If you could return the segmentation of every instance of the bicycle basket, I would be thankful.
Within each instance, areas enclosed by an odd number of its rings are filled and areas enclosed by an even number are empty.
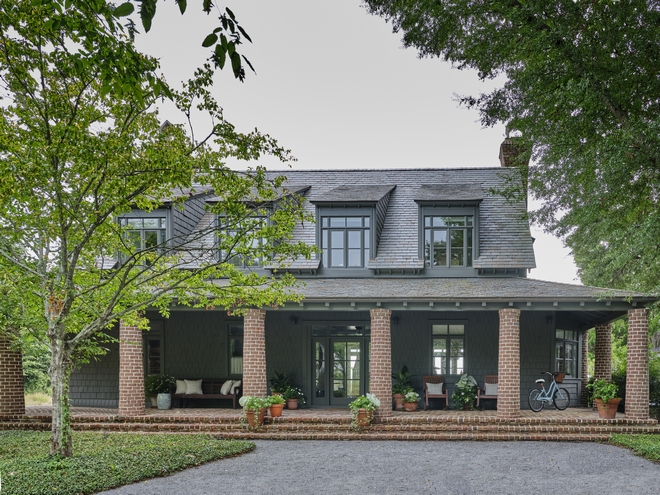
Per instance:
[[[563,383],[563,382],[565,375],[566,374],[562,373],[558,372],[559,373],[556,373],[554,378],[557,384],[558,383]]]

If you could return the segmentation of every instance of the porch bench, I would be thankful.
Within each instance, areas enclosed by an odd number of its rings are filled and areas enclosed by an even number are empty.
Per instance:
[[[241,394],[242,384],[237,386],[236,387],[233,394],[222,394],[221,389],[223,385],[228,379],[202,379],[202,390],[203,394],[172,394],[173,399],[179,399],[179,407],[186,408],[190,400],[231,400],[234,409],[237,409],[237,402],[240,395]]]
[[[497,403],[498,396],[497,393],[498,375],[485,375],[484,380],[484,387],[477,390],[477,398],[476,405],[478,409],[481,401],[486,400],[493,400]],[[492,393],[492,388],[495,388],[495,394]],[[489,388],[488,385],[492,385]]]

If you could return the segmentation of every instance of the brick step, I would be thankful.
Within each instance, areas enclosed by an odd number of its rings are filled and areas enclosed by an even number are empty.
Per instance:
[[[565,434],[521,433],[480,433],[476,432],[468,433],[445,432],[427,433],[381,432],[364,431],[360,433],[352,432],[335,432],[327,433],[310,431],[303,432],[249,431],[245,430],[238,432],[229,432],[219,435],[218,438],[225,439],[258,439],[281,440],[390,440],[413,441],[446,441],[451,440],[460,441],[464,440],[499,441],[593,441],[607,441],[611,435],[603,434]]]
[[[402,432],[406,431],[415,432],[467,431],[484,432],[531,432],[558,433],[601,433],[605,434],[616,433],[641,433],[660,434],[660,427],[642,425],[638,426],[624,425],[565,425],[559,424],[531,425],[475,424],[429,424],[395,425],[372,424],[371,429],[375,431],[390,432],[395,431]]]

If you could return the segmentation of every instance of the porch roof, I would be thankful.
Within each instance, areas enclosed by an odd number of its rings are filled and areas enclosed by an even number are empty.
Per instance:
[[[515,308],[525,311],[560,312],[580,323],[583,328],[591,328],[596,324],[609,322],[625,315],[627,311],[636,307],[643,307],[659,299],[654,296],[643,293],[551,282],[520,277],[464,278],[400,278],[306,279],[297,292],[305,296],[301,303],[286,303],[284,310],[339,310],[359,310],[364,311],[377,307],[387,308],[396,311],[495,311],[505,308]]]

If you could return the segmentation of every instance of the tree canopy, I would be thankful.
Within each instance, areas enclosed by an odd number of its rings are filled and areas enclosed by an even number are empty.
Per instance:
[[[84,9],[72,9],[57,2],[6,0],[0,9],[0,186],[0,295],[0,331],[47,343],[51,352],[50,372],[53,392],[53,453],[71,455],[71,440],[68,422],[68,377],[75,365],[104,352],[103,345],[109,338],[107,331],[121,319],[146,329],[145,309],[156,307],[165,315],[172,303],[203,307],[221,307],[240,313],[243,308],[279,304],[297,297],[291,292],[296,280],[286,275],[268,277],[241,268],[236,261],[259,257],[265,265],[309,254],[311,247],[292,241],[292,229],[304,216],[298,199],[281,191],[283,177],[270,181],[261,167],[247,167],[245,172],[233,172],[224,163],[229,156],[248,162],[268,153],[287,163],[292,156],[271,137],[260,132],[240,133],[226,120],[210,92],[214,67],[206,63],[180,91],[171,90],[172,97],[182,114],[190,117],[192,108],[205,111],[212,125],[197,139],[186,127],[160,122],[156,105],[164,87],[154,83],[158,62],[135,51],[129,32],[103,33],[109,22]],[[187,198],[210,191],[217,197],[207,213],[222,219],[200,230],[154,242],[143,241],[130,224],[119,219],[136,208],[148,213],[166,205],[182,209]],[[61,4],[70,10],[59,25],[43,21]],[[114,79],[105,72],[121,67],[131,69]],[[81,39],[79,31],[84,24],[89,40]],[[93,29],[102,34],[102,42],[93,39]],[[92,57],[86,48],[88,42],[97,50]],[[110,4],[91,2],[89,9],[99,5],[112,8]],[[106,57],[112,64],[98,63],[98,56]],[[113,84],[127,85],[124,91]]]
[[[501,121],[522,134],[520,140],[530,151],[534,161],[524,173],[532,195],[544,201],[542,207],[532,215],[550,231],[565,238],[574,255],[584,283],[653,291],[660,289],[660,210],[658,206],[660,177],[660,2],[649,0],[587,2],[566,0],[551,3],[534,0],[365,0],[367,9],[391,22],[395,32],[402,32],[404,46],[416,48],[421,56],[438,56],[460,68],[476,69],[482,79],[506,75],[503,86],[487,94],[460,96],[460,103],[478,110],[485,127]]]

